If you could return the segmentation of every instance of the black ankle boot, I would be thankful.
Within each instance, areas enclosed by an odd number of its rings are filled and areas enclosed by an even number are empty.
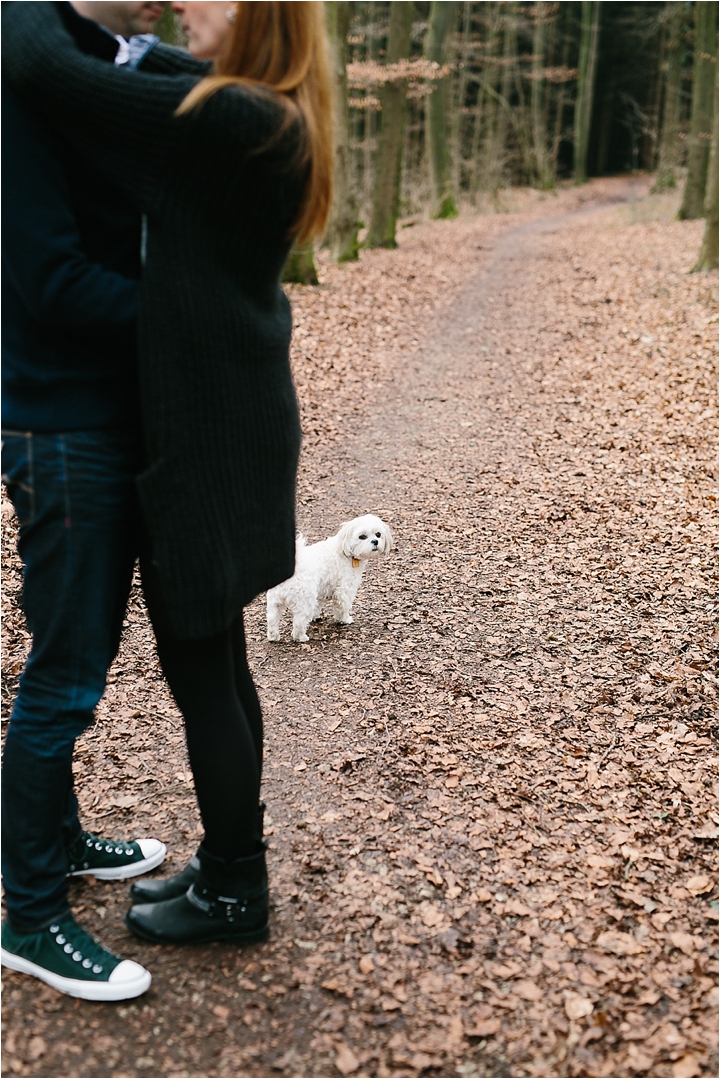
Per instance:
[[[266,940],[268,935],[268,890],[264,843],[256,854],[229,862],[212,855],[201,846],[198,852],[200,867],[197,878],[184,895],[164,901],[133,906],[125,917],[126,924],[133,933],[147,940],[160,943],[200,943],[225,939],[242,945]]]
[[[190,860],[187,866],[179,873],[167,878],[148,878],[134,883],[130,888],[130,896],[134,903],[155,903],[185,895],[189,887],[196,881],[200,867],[199,850]],[[264,822],[265,802],[259,804],[258,811],[256,837],[259,843],[263,843],[264,833]]]
[[[130,896],[135,903],[151,903],[158,902],[184,895],[197,878],[200,866],[200,861],[196,853],[180,873],[167,878],[148,878],[134,883],[130,888]]]

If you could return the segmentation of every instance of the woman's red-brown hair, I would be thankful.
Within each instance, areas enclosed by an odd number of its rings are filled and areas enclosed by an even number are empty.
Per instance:
[[[273,90],[290,113],[299,112],[303,119],[306,135],[300,164],[308,164],[309,170],[304,202],[293,228],[293,239],[297,242],[305,242],[322,235],[331,207],[333,162],[333,100],[323,2],[269,0],[262,2],[237,2],[232,36],[226,51],[216,63],[214,73],[200,82],[185,99],[177,112],[184,113],[197,106],[222,87],[237,84]]]

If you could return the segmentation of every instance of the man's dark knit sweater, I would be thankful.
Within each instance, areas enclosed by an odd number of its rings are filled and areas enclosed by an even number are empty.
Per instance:
[[[299,116],[288,123],[279,98],[241,86],[225,86],[186,116],[176,112],[199,77],[167,73],[173,58],[154,48],[139,71],[126,72],[78,52],[62,26],[55,4],[16,2],[2,7],[4,73],[23,94],[131,197],[136,197],[147,216],[147,259],[143,271],[138,320],[141,398],[147,467],[135,481],[156,567],[174,633],[185,638],[209,637],[230,627],[253,597],[293,575],[295,547],[295,483],[300,441],[299,417],[289,361],[291,314],[279,280],[290,246],[290,231],[304,199],[307,171],[303,161],[304,126]]]
[[[140,213],[130,205],[126,196],[82,160],[18,99],[11,86],[2,84],[3,197],[2,202],[2,424],[4,429],[46,432],[126,426],[137,423],[139,412],[136,367],[136,321],[140,264]],[[71,5],[65,5],[70,28],[82,27],[84,47],[112,63],[116,43],[111,36],[73,13]]]

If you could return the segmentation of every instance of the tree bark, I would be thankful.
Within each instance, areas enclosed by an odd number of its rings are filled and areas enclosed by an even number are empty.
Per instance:
[[[705,215],[704,203],[711,143],[713,115],[713,98],[717,60],[717,41],[718,37],[717,14],[717,3],[709,0],[700,0],[695,5],[695,39],[691,118],[688,154],[688,170],[681,207],[678,215],[679,219],[692,219],[701,217]]]
[[[437,80],[426,102],[426,129],[432,201],[431,214],[432,218],[453,218],[458,214],[453,187],[447,136],[448,121],[446,96],[447,78]],[[457,10],[455,0],[433,0],[430,10],[429,23],[424,52],[426,59],[442,65],[445,59],[447,35],[454,27]]]
[[[465,158],[466,132],[467,127],[465,115],[472,36],[471,31],[472,3],[468,0],[463,0],[462,13],[462,34],[459,52],[459,68],[452,112],[452,182],[454,191],[459,192],[463,186]]]
[[[335,140],[334,197],[325,239],[333,258],[340,262],[351,261],[358,258],[358,209],[352,181],[350,163],[350,124],[348,98],[347,61],[347,40],[350,21],[350,5],[348,0],[330,0],[325,4],[332,53],[335,99]]]
[[[555,121],[552,148],[552,161],[553,175],[557,177],[559,158],[559,152],[564,133],[563,123],[565,106],[567,97],[567,84],[564,80],[558,86],[556,93],[556,102]],[[565,24],[562,31],[563,47],[562,45],[561,67],[566,70],[569,65],[571,37],[568,29],[569,13],[565,14]]]
[[[382,95],[381,129],[378,150],[371,219],[365,246],[392,248],[397,246],[395,235],[399,206],[400,186],[406,107],[407,80],[396,80],[384,84]],[[407,57],[409,53],[414,6],[410,0],[395,0],[391,5],[391,13],[387,54],[387,63],[395,63]]]
[[[319,281],[314,261],[314,254],[313,243],[295,245],[291,251],[283,271],[282,280],[288,283],[296,283],[306,285],[318,285]]]
[[[477,76],[478,86],[473,123],[473,130],[470,156],[472,172],[471,183],[473,194],[486,183],[487,173],[484,165],[492,146],[491,130],[494,110],[485,108],[486,102],[492,100],[489,91],[496,89],[492,84],[497,82],[497,57],[495,49],[497,43],[499,49],[500,28],[499,3],[492,4],[492,15],[485,18],[487,42],[485,61],[482,71]],[[480,153],[481,136],[484,127],[485,133],[482,156]]]
[[[703,241],[698,261],[692,271],[694,272],[718,270],[718,231],[719,227],[718,202],[718,185],[719,181],[718,170],[718,73],[716,64],[714,99],[713,137],[711,146],[705,207],[707,217]]]
[[[592,116],[594,94],[595,72],[597,60],[599,33],[600,0],[582,0],[582,14],[577,97],[575,108],[574,169],[575,183],[584,183],[587,179],[587,169],[590,127]]]
[[[500,186],[507,150],[509,117],[511,113],[509,104],[512,90],[513,78],[517,68],[518,60],[517,32],[516,25],[518,3],[514,0],[508,0],[500,5],[501,16],[504,22],[503,35],[502,74],[500,96],[496,103],[496,121],[495,128],[497,132],[496,149],[501,160],[497,185]]]
[[[669,0],[666,4],[667,36],[666,67],[662,124],[657,175],[652,191],[657,192],[676,187],[676,178],[675,171],[680,162],[681,153],[680,132],[682,69],[682,35],[686,4],[675,0]]]
[[[546,6],[542,0],[537,0],[534,6],[535,24],[533,38],[531,96],[531,110],[533,151],[537,183],[541,190],[550,190],[553,186],[553,176],[550,166],[547,142],[546,123],[544,104],[544,93],[545,89],[543,71],[545,60],[545,20]]]

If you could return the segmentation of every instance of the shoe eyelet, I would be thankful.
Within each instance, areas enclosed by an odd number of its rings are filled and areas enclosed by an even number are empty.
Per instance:
[[[81,952],[77,951],[73,953],[72,957],[75,962],[79,962],[81,961],[83,957]]]
[[[74,946],[70,943],[66,943],[68,944],[65,944],[63,949],[66,954],[71,954],[74,950]]]
[[[83,868],[85,869],[89,868],[89,864],[88,862],[84,862],[83,864]]]
[[[57,933],[59,930],[59,926],[57,925],[51,925],[49,928],[51,933]]]
[[[103,967],[97,964],[92,967],[93,973],[98,974],[99,974],[103,971]]]
[[[93,842],[91,839],[87,839],[86,842],[87,847],[90,848],[93,846]]]
[[[126,856],[133,856],[135,852],[131,849],[126,849],[124,853],[125,853]],[[119,850],[118,853],[120,853]]]
[[[66,939],[64,935],[60,934],[55,938],[58,944],[63,945],[66,943]],[[59,927],[55,927],[56,930]]]
[[[118,847],[116,847],[114,852],[118,855],[121,855],[123,852],[122,848]]]
[[[113,851],[113,849],[111,845],[106,845],[105,848],[105,852],[108,853],[112,853]]]
[[[102,851],[102,843],[95,843],[94,846],[95,850],[100,851]]]
[[[92,961],[88,959],[84,959],[82,962],[82,967],[86,969],[90,969],[92,966]]]

